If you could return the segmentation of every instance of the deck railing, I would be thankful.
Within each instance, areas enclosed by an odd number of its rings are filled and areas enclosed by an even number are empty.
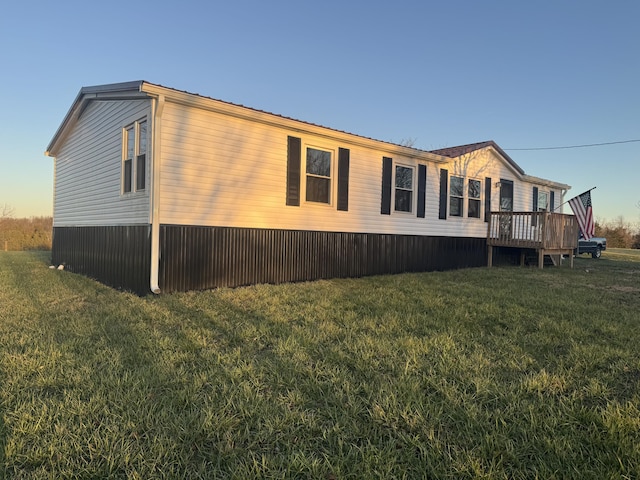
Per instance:
[[[578,228],[575,216],[563,214],[546,212],[492,212],[488,227],[487,246],[499,246],[540,249],[545,250],[571,250],[577,248]]]

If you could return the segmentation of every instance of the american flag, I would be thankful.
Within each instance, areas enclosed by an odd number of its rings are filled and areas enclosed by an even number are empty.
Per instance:
[[[595,235],[595,225],[593,217],[591,195],[589,190],[569,200],[568,202],[576,217],[581,231],[585,240],[588,240]]]

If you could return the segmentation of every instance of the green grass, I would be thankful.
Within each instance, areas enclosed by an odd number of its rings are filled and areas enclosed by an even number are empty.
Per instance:
[[[637,262],[640,261],[640,250],[638,249],[609,248],[601,254],[606,258],[613,259],[625,260]]]
[[[640,478],[640,254],[610,249],[598,260],[577,257],[574,268],[487,268],[231,289],[140,298],[116,291],[81,276],[47,268],[47,253],[0,252],[0,478],[270,478],[357,479],[366,478],[609,479]]]

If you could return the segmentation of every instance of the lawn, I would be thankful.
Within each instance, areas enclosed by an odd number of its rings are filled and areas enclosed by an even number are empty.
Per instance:
[[[143,297],[120,292],[73,273],[48,269],[48,253],[0,252],[0,478],[264,478],[357,479],[366,478],[609,479],[640,478],[640,256],[631,251],[607,251],[600,260],[577,258],[574,269],[501,267],[336,280]]]

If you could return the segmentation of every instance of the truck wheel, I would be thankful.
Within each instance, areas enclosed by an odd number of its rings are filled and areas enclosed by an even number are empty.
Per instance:
[[[597,247],[596,247],[595,251],[592,252],[592,258],[597,259],[601,257],[601,247],[599,246]]]

